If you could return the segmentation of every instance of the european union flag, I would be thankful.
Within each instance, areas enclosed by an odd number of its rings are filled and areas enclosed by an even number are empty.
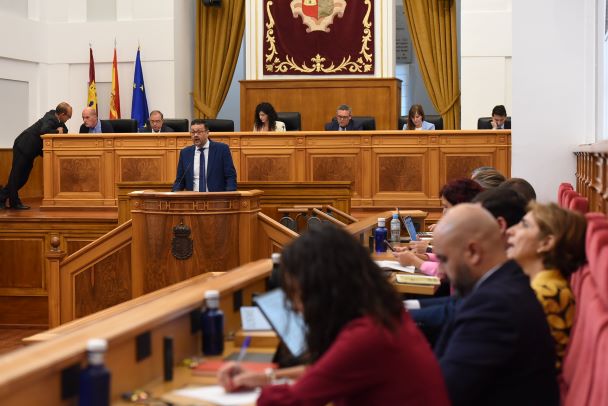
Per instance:
[[[138,128],[143,128],[149,117],[149,114],[147,101],[144,84],[143,74],[140,57],[140,50],[138,49],[135,64],[134,80],[133,85],[133,92],[132,103],[131,118],[138,121]]]

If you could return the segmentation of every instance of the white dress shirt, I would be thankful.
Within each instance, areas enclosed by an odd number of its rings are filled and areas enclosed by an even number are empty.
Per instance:
[[[198,146],[195,150],[193,166],[193,191],[199,191],[200,166],[200,156],[201,152]],[[208,164],[209,144],[209,140],[207,140],[206,144],[202,147],[203,149],[205,165],[205,180],[206,178]],[[208,191],[207,185],[205,185],[205,191]]]

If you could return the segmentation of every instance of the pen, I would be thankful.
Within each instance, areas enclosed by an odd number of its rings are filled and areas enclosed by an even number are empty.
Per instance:
[[[245,357],[246,353],[251,341],[251,336],[246,336],[241,347],[239,354],[236,360],[237,365],[241,363]]]

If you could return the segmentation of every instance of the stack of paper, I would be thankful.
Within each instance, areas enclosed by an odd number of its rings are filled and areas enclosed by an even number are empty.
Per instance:
[[[398,283],[408,284],[427,285],[440,285],[440,279],[434,276],[418,275],[409,275],[399,274],[395,276]]]
[[[404,266],[400,265],[398,261],[386,260],[376,260],[375,262],[380,268],[385,269],[390,269],[401,272],[414,273],[415,271],[415,267],[413,266]]]

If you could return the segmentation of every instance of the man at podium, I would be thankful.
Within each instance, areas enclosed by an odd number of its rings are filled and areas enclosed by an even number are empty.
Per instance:
[[[193,145],[181,149],[177,170],[176,178],[171,191],[179,191],[184,190],[206,192],[236,191],[236,173],[229,147],[225,144],[209,140],[208,135],[209,131],[206,122],[201,119],[194,119],[191,123],[191,134]]]

